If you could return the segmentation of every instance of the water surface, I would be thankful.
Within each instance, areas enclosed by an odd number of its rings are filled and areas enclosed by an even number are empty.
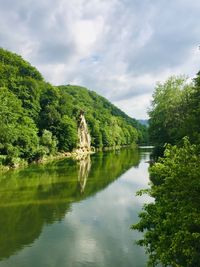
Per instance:
[[[46,267],[65,267],[123,267],[134,267],[145,266],[147,258],[143,249],[134,244],[135,240],[139,238],[140,234],[130,229],[130,225],[136,222],[143,203],[149,201],[146,197],[135,197],[136,191],[142,188],[146,188],[148,183],[148,166],[149,152],[145,149],[136,150],[128,149],[97,154],[77,162],[67,159],[58,161],[43,165],[34,165],[22,170],[10,171],[0,177],[0,267]]]

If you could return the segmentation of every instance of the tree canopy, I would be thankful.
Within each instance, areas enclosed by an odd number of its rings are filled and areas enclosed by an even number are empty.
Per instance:
[[[199,137],[200,131],[200,116],[199,118],[200,110],[200,82],[199,73],[193,82],[189,82],[184,76],[170,77],[166,82],[162,83],[158,83],[153,94],[153,98],[151,107],[149,111],[149,134],[151,140],[155,146],[163,146],[165,143],[176,144],[180,142],[184,136],[188,136],[193,143],[199,143],[200,141]]]
[[[200,148],[200,74],[199,72],[193,82],[188,83],[184,77],[171,77],[164,84],[159,83],[156,88],[153,97],[152,105],[149,112],[150,120],[150,124],[149,128],[150,138],[156,147],[163,148],[165,154],[161,157],[150,168],[150,178],[151,180],[150,189],[144,190],[138,193],[147,193],[154,198],[154,202],[145,205],[139,216],[141,221],[133,225],[133,229],[144,232],[143,239],[139,240],[138,244],[144,246],[149,256],[149,266],[155,266],[160,263],[164,266],[191,267],[200,266],[200,260],[199,256],[200,250]]]
[[[144,210],[140,215],[140,222],[132,227],[137,230],[144,232],[144,238],[137,242],[141,245],[145,246],[149,256],[149,265],[154,266],[160,262],[165,266],[183,266],[191,267],[200,266],[200,260],[199,256],[200,246],[200,211],[199,207],[200,199],[200,157],[198,149],[196,145],[191,145],[186,138],[182,147],[172,146],[167,146],[164,157],[151,167],[150,172],[153,183],[151,187],[148,191],[149,195],[155,198],[155,202],[144,206]]]
[[[147,134],[146,127],[127,115],[104,98],[94,92],[82,87],[72,85],[54,86],[46,82],[37,69],[17,55],[1,48],[0,51],[0,117],[1,121],[0,142],[0,164],[15,164],[16,159],[22,159],[30,161],[38,159],[45,155],[61,152],[70,151],[77,147],[78,138],[77,133],[77,120],[80,110],[84,110],[92,140],[92,146],[98,148],[122,145],[129,145],[137,142],[141,143],[147,141]]]

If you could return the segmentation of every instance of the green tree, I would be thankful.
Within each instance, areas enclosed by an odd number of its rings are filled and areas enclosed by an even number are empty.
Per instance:
[[[52,133],[49,131],[45,129],[43,132],[43,133],[40,140],[41,145],[47,148],[47,149],[46,153],[49,154],[55,154],[55,153],[57,150],[57,141],[56,137],[54,137]]]
[[[199,256],[200,246],[200,211],[199,207],[200,199],[200,159],[198,147],[189,143],[188,139],[185,139],[183,147],[171,146],[168,145],[163,158],[150,168],[150,175],[153,183],[150,189],[145,191],[156,200],[144,206],[143,212],[139,214],[140,219],[139,223],[133,225],[133,228],[145,233],[143,239],[139,240],[137,244],[144,246],[149,254],[149,266],[154,266],[160,262],[163,266],[191,267],[200,266],[200,260]]]
[[[62,119],[59,125],[58,124],[57,132],[58,142],[58,146],[59,150],[64,151],[71,151],[72,149],[77,147],[78,138],[77,129],[77,125],[72,119],[65,115]]]
[[[187,115],[188,97],[192,90],[192,85],[187,83],[187,80],[183,77],[170,77],[164,84],[158,83],[154,93],[151,108],[149,112],[149,118],[150,116],[149,125],[149,130],[150,138],[153,144],[157,146],[162,146],[166,143],[175,144],[181,140],[189,131],[189,129],[185,127],[185,123]]]
[[[192,142],[198,144],[200,143],[200,72],[199,72],[194,80],[194,84],[193,89],[187,98],[187,109],[185,113],[187,114],[186,120],[185,123],[185,128],[188,129],[188,134],[187,134]]]
[[[7,155],[10,158],[18,157],[27,158],[31,157],[38,145],[37,129],[33,121],[27,116],[22,107],[21,101],[11,92],[6,88],[0,88],[0,118],[1,122],[0,129],[0,148],[1,154]]]

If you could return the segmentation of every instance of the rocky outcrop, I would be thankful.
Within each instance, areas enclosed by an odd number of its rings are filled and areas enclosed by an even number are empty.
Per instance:
[[[85,118],[84,113],[85,112],[81,111],[79,116],[78,127],[78,135],[79,139],[78,150],[79,153],[84,152],[82,153],[87,153],[91,152],[91,137],[88,130],[87,124]]]

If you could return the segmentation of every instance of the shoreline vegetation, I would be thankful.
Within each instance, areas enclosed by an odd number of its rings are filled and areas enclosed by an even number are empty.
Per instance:
[[[152,197],[154,201],[145,205],[139,215],[139,221],[133,224],[132,228],[143,233],[142,238],[136,242],[137,244],[144,247],[149,257],[148,266],[160,266],[193,267],[200,266],[200,258],[199,256],[200,248],[200,145],[200,71],[190,84],[187,79],[182,76],[169,78],[166,82],[157,84],[153,97],[152,105],[149,114],[149,133],[151,142],[155,144],[154,153],[149,169],[150,175],[150,188],[139,191],[137,195],[147,194]]]
[[[18,162],[14,165],[0,165],[0,173],[5,172],[10,170],[14,170],[28,167],[29,166],[32,164],[46,164],[52,161],[55,161],[67,158],[70,159],[72,159],[78,161],[82,160],[86,158],[90,155],[100,152],[104,152],[111,151],[119,150],[129,148],[135,149],[139,148],[139,146],[135,144],[130,144],[132,145],[128,145],[111,147],[97,148],[98,149],[92,148],[90,151],[86,150],[75,149],[74,151],[68,152],[58,152],[57,154],[53,155],[47,155],[40,159],[32,162],[30,164],[26,161],[22,159],[18,158],[16,162]]]

